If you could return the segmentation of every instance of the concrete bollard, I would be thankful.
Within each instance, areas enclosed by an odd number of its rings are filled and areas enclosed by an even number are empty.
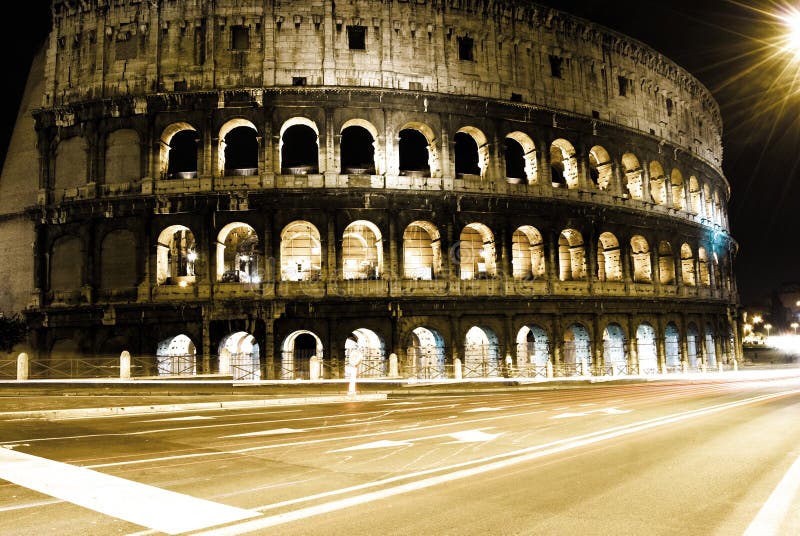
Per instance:
[[[223,375],[227,375],[231,374],[231,353],[228,349],[224,348],[220,350],[218,358],[218,365],[219,374]]]
[[[723,364],[720,360],[720,362],[718,362],[718,372],[723,372]]]
[[[553,378],[554,376],[554,370],[552,362],[548,361],[546,367],[547,371],[546,369],[547,378]]]
[[[459,380],[463,377],[461,360],[459,358],[455,358],[454,361],[454,378]]]
[[[398,356],[394,353],[389,354],[389,377],[394,378],[400,377],[399,376]]]
[[[314,354],[309,360],[309,365],[310,381],[318,381],[320,378],[320,362],[319,358]]]
[[[685,360],[683,363],[682,361],[682,373],[686,374],[687,372],[688,374],[688,364]]]
[[[29,378],[30,363],[28,354],[23,352],[18,355],[17,362],[17,380],[20,381],[28,380]]]
[[[734,372],[738,371],[738,363],[737,359],[734,358],[732,361],[733,365],[733,370]]]
[[[131,354],[127,351],[123,351],[120,355],[120,380],[131,380]]]

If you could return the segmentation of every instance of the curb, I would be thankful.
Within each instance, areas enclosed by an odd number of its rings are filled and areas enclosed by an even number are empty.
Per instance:
[[[46,410],[7,412],[0,412],[0,420],[33,419],[76,419],[88,417],[96,417],[153,414],[165,411],[210,411],[224,409],[320,404],[373,401],[386,400],[387,394],[359,394],[354,396],[344,395],[304,397],[280,398],[257,400],[206,402],[175,404],[132,406]]]

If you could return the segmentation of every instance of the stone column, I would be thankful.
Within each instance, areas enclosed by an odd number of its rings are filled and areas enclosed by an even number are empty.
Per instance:
[[[384,246],[384,259],[388,258],[388,262],[385,260],[385,264],[383,277],[389,280],[389,292],[390,296],[396,296],[400,294],[402,288],[400,268],[400,257],[402,249],[398,242],[398,233],[397,222],[398,214],[394,211],[390,211],[389,215],[388,230],[388,257],[386,257],[386,246]]]

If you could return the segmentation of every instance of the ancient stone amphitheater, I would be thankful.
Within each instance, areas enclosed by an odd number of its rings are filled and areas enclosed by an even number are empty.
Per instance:
[[[643,43],[571,15],[521,0],[302,0],[287,2],[256,0],[54,0],[52,35],[33,68],[0,185],[1,309],[23,311],[33,329],[29,343],[36,357],[56,372],[61,362],[131,353],[152,363],[151,374],[229,374],[238,379],[338,378],[356,360],[363,376],[416,378],[646,374],[727,365],[741,352],[733,262],[737,246],[729,232],[726,209],[731,190],[722,172],[721,118],[710,92],[686,71]]]

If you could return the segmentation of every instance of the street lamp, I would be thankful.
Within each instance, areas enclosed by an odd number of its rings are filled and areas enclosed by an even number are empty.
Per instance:
[[[796,334],[797,336],[797,328],[800,327],[800,324],[796,323],[798,322],[794,322],[790,324],[790,327],[793,328],[795,336]]]
[[[754,314],[752,322],[755,326],[763,321],[761,314]]]
[[[767,337],[771,336],[770,335],[770,331],[772,327],[772,325],[768,323],[764,325],[764,327],[767,331]]]

